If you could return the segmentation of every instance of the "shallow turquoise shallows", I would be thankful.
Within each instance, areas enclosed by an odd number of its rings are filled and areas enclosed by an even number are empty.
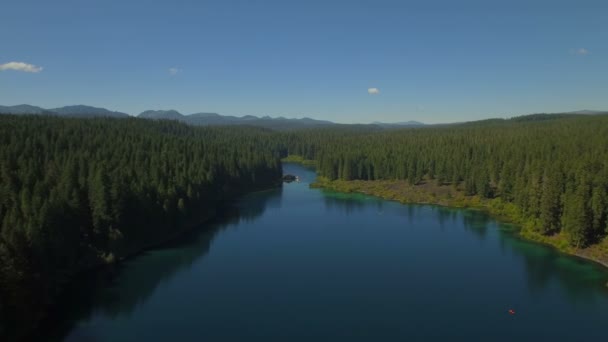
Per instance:
[[[59,340],[106,342],[135,341],[450,341],[584,341],[588,338],[608,342],[608,273],[596,264],[560,254],[547,247],[518,239],[513,233],[513,227],[498,223],[482,212],[423,205],[404,205],[367,196],[335,193],[308,187],[315,175],[312,170],[286,163],[284,172],[298,175],[302,182],[284,184],[283,188],[251,194],[241,199],[219,219],[178,242],[143,254],[127,262],[112,273],[97,274],[95,279],[84,279],[76,285],[57,320]]]

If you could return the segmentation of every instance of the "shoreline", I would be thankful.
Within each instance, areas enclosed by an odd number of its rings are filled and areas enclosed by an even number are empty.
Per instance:
[[[434,187],[440,194],[428,191],[424,186],[416,185],[408,185],[403,181],[367,181],[357,180],[349,181],[337,180],[331,181],[319,176],[316,181],[310,184],[310,188],[319,188],[344,193],[358,193],[404,204],[435,205],[450,208],[464,208],[484,211],[497,220],[518,226],[515,234],[521,239],[548,246],[563,254],[590,261],[608,271],[608,238],[599,243],[582,249],[569,246],[563,237],[558,234],[551,236],[545,236],[533,231],[534,224],[518,215],[513,204],[504,202],[499,199],[484,200],[476,196],[467,196],[450,186],[444,186]]]
[[[232,203],[247,195],[276,189],[282,186],[282,181],[269,186],[264,186],[240,193],[236,194],[224,199],[217,200],[216,205],[211,212],[205,214],[194,219],[189,222],[183,223],[184,227],[176,232],[160,240],[161,241],[152,242],[142,247],[128,253],[113,262],[100,264],[83,272],[90,272],[102,267],[122,263],[145,253],[151,250],[161,248],[186,236],[200,229],[207,229],[203,225],[207,224],[218,218],[222,211],[224,209]]]
[[[266,186],[257,187],[242,192],[238,192],[229,195],[225,198],[215,200],[215,205],[212,210],[196,217],[192,218],[186,222],[182,222],[180,228],[175,232],[157,240],[132,249],[110,261],[102,260],[97,263],[89,265],[75,272],[73,276],[76,277],[90,272],[94,272],[102,268],[120,264],[152,250],[165,246],[200,228],[204,228],[203,225],[217,218],[219,213],[227,204],[235,201],[244,196],[258,192],[266,191],[278,188],[282,186],[282,181],[278,181],[273,184]]]

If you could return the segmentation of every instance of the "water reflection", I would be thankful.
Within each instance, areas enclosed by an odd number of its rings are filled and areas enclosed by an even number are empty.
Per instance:
[[[474,210],[462,210],[462,221],[466,231],[468,231],[478,238],[483,241],[486,237],[488,232],[488,228],[494,221],[486,214],[482,212]]]
[[[360,194],[348,194],[336,192],[328,190],[321,190],[323,194],[323,199],[325,206],[329,211],[333,211],[349,215],[355,213],[359,213],[374,208],[377,215],[384,215],[384,205],[385,201],[377,198]]]
[[[455,223],[458,217],[459,210],[451,208],[440,206],[433,206],[433,209],[437,215],[438,220],[439,224],[442,229],[445,228],[446,223],[450,222],[453,224]]]
[[[499,229],[499,237],[501,244],[516,255],[520,257],[523,262],[529,291],[537,294],[547,291],[552,285],[556,285],[563,289],[570,299],[576,301],[593,302],[601,297],[605,298],[608,294],[608,290],[605,286],[608,276],[607,271],[600,266],[590,262],[560,253],[548,246],[542,246],[532,242],[521,239],[514,234],[512,227],[499,225],[503,229]]]
[[[282,199],[283,189],[281,186],[280,188],[257,192],[247,195],[236,203],[225,210],[225,212],[218,216],[222,216],[220,225],[236,225],[242,222],[245,223],[249,223],[254,221],[262,215],[266,209],[279,209],[282,205]]]
[[[605,297],[608,293],[605,283],[608,279],[608,273],[602,267],[581,259],[560,253],[551,247],[518,238],[516,226],[498,223],[486,213],[474,210],[461,210],[462,220],[465,229],[481,240],[486,240],[490,229],[496,229],[498,233],[498,243],[504,254],[508,251],[521,258],[523,262],[529,292],[536,294],[546,292],[551,285],[557,285],[565,290],[570,299],[590,302],[596,300],[600,296]]]
[[[160,248],[152,250],[121,265],[101,271],[92,272],[74,282],[68,290],[66,296],[59,301],[62,305],[60,310],[51,314],[53,320],[46,323],[47,329],[40,329],[45,332],[43,336],[36,336],[34,340],[69,341],[94,341],[93,337],[81,335],[87,332],[77,328],[79,335],[65,339],[77,322],[86,320],[99,313],[112,317],[131,313],[152,296],[160,284],[170,279],[180,272],[187,271],[193,264],[208,253],[215,237],[222,231],[242,222],[252,222],[261,216],[268,207],[280,207],[282,188],[251,194],[238,202],[223,209],[217,219],[171,243]]]
[[[595,301],[608,295],[608,289],[605,284],[608,279],[608,272],[602,267],[585,260],[559,253],[551,247],[522,239],[517,236],[517,226],[499,223],[487,213],[477,210],[449,208],[445,207],[420,205],[392,206],[390,202],[359,194],[347,194],[328,191],[323,191],[323,201],[330,210],[350,215],[356,213],[372,212],[371,207],[376,215],[394,216],[399,216],[411,223],[421,220],[429,213],[424,210],[429,210],[436,215],[440,229],[443,230],[446,225],[462,225],[465,230],[484,244],[498,243],[499,247],[503,250],[503,254],[512,253],[522,259],[529,293],[535,294],[546,293],[551,285],[556,285],[562,288],[572,300],[590,302]],[[499,240],[489,238],[491,232],[495,233]]]
[[[436,216],[439,224],[439,228],[443,230],[446,225],[462,225],[466,231],[485,244],[494,243],[496,239],[489,239],[490,232],[496,231],[498,243],[504,254],[511,253],[520,257],[523,262],[529,292],[534,294],[545,293],[551,285],[556,285],[562,288],[572,300],[590,302],[607,297],[608,289],[605,284],[608,279],[608,272],[602,267],[585,260],[559,253],[551,247],[522,239],[517,236],[517,227],[509,224],[499,223],[487,213],[478,210],[450,208],[446,207],[421,205],[391,206],[391,202],[359,194],[348,194],[322,190],[325,206],[330,210],[350,215],[370,211],[373,207],[376,215],[400,216],[412,224],[429,214],[422,211],[429,208]]]

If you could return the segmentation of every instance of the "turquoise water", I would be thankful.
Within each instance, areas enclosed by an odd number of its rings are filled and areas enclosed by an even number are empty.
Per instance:
[[[146,253],[125,263],[120,268],[77,283],[66,302],[63,313],[57,313],[57,340],[66,342],[83,341],[108,342],[135,341],[522,341],[608,339],[608,272],[592,263],[559,254],[547,247],[518,239],[510,226],[501,224],[481,212],[419,205],[404,205],[361,195],[346,195],[307,187],[316,175],[310,170],[294,164],[285,164],[285,172],[299,175],[303,182],[284,184],[283,188],[252,194],[243,198],[215,222],[175,243]]]

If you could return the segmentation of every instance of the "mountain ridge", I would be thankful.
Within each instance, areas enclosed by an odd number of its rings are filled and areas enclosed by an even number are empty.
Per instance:
[[[371,123],[382,127],[396,127],[394,128],[403,127],[411,127],[420,126],[424,126],[427,124],[418,121],[412,120],[408,120],[410,121],[406,121],[390,123],[375,121]]]
[[[225,115],[221,115],[217,113],[212,113],[200,112],[186,115],[174,110],[146,110],[138,115],[139,118],[176,120],[190,125],[201,126],[224,125],[247,125],[263,127],[274,129],[284,129],[314,127],[336,125],[336,123],[329,121],[306,118],[291,118],[279,117],[273,118],[269,116],[258,117],[251,115],[237,116]]]
[[[0,114],[31,115],[50,115],[85,118],[98,117],[128,118],[134,117],[157,120],[175,120],[196,126],[245,125],[262,127],[279,130],[305,128],[339,125],[347,125],[325,120],[314,119],[309,117],[298,118],[272,117],[267,115],[263,116],[246,115],[240,116],[226,115],[210,112],[200,112],[189,114],[183,114],[174,109],[164,110],[146,110],[135,116],[122,112],[109,110],[105,108],[85,105],[73,105],[49,109],[27,104],[21,104],[12,106],[0,106]],[[494,118],[498,120],[521,120],[544,119],[578,115],[607,115],[608,111],[583,109],[569,112],[531,114],[508,118]],[[356,125],[371,125],[386,129],[391,129],[423,127],[430,125],[414,120],[394,122],[384,122],[376,121],[369,123]],[[458,122],[434,125],[442,125],[459,124]]]
[[[48,111],[64,116],[77,117],[108,117],[125,118],[130,116],[128,114],[116,111],[111,111],[105,108],[89,106],[85,105],[71,105],[57,108],[49,109]]]

